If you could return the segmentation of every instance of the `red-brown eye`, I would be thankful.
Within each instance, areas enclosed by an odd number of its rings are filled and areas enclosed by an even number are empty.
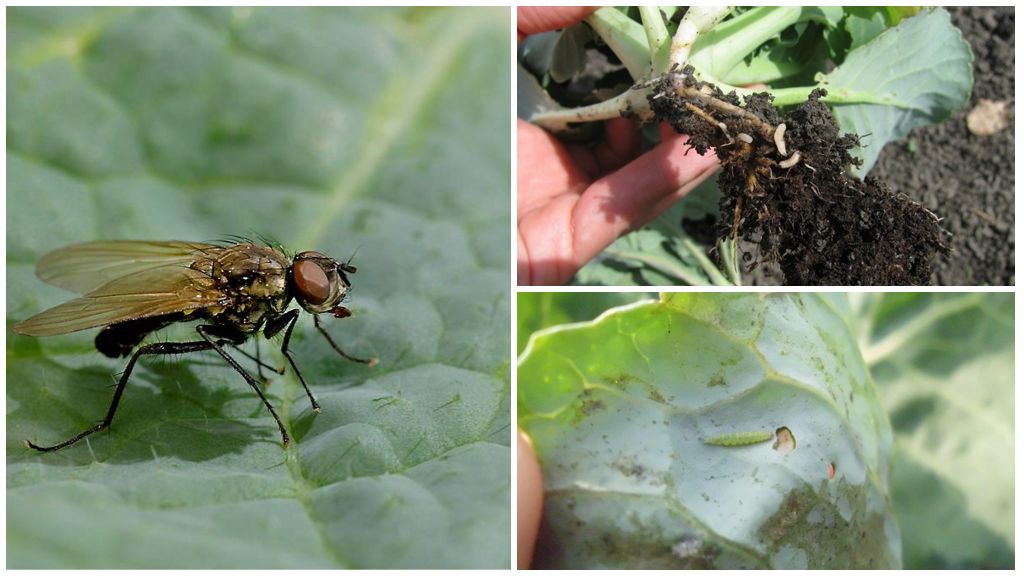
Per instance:
[[[310,260],[298,260],[293,267],[293,275],[296,287],[301,298],[306,302],[312,305],[319,305],[325,302],[331,295],[329,278],[322,268],[316,263]]]

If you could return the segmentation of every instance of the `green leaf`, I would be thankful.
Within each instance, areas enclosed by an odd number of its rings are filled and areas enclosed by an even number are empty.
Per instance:
[[[646,34],[642,25],[613,7],[603,7],[590,14],[585,20],[593,29],[596,34],[608,45],[628,70],[632,78],[638,81],[648,78],[651,72],[651,56],[648,48]]]
[[[823,85],[829,92],[829,101],[841,131],[861,135],[863,147],[856,151],[865,164],[857,171],[859,175],[868,174],[886,142],[901,138],[917,127],[941,122],[968,102],[973,81],[971,50],[945,10],[933,8],[901,21],[899,25],[882,32],[870,42],[850,52],[843,63],[825,78]],[[842,103],[845,97],[856,99],[855,94],[870,95],[874,103]]]
[[[550,72],[552,80],[556,82],[566,82],[585,68],[586,64],[586,45],[592,42],[593,34],[582,22],[561,31],[558,35],[558,39],[553,51]]]
[[[517,375],[519,423],[532,437],[544,472],[545,504],[538,563],[547,568],[813,568],[900,567],[899,532],[887,501],[891,431],[851,329],[849,307],[843,295],[674,293],[657,302],[643,302],[609,311],[593,322],[551,328],[534,335],[520,359]],[[795,450],[777,450],[783,442],[748,443],[787,427]]]
[[[637,301],[643,299],[650,299],[652,295],[636,292],[520,292],[517,296],[517,353],[522,353],[530,336],[536,331],[555,325],[594,319],[608,308]]]
[[[594,39],[590,29],[581,22],[566,29],[531,35],[520,43],[518,54],[519,62],[539,77],[549,73],[552,81],[560,83],[566,82],[586,67],[586,46]]]
[[[614,286],[631,285],[645,285],[654,286],[726,284],[726,277],[716,268],[717,260],[710,259],[704,252],[705,248],[685,232],[681,225],[682,219],[699,220],[710,214],[718,214],[717,204],[721,196],[717,186],[717,177],[710,177],[647,227],[621,237],[577,272],[573,282],[577,284]]]
[[[43,253],[72,242],[109,238],[212,240],[228,234],[268,234],[295,250],[319,250],[357,264],[349,319],[325,321],[334,339],[354,354],[380,356],[373,369],[340,359],[303,317],[290,347],[324,410],[315,416],[294,373],[272,374],[267,393],[293,434],[293,445],[283,451],[274,421],[239,376],[211,353],[141,361],[132,376],[111,429],[57,453],[37,454],[23,446],[25,438],[48,444],[68,438],[104,416],[122,360],[104,359],[91,347],[94,331],[38,340],[7,333],[7,560],[12,568],[395,568],[508,567],[510,519],[509,210],[509,11],[505,9],[13,9],[8,10],[7,135],[7,317],[10,324],[71,296],[34,278],[34,264]],[[265,361],[283,366],[278,342],[263,346]],[[184,325],[161,339],[194,339],[194,330]]]
[[[562,107],[545,91],[536,78],[520,64],[517,64],[517,118],[527,120],[536,114],[547,111],[557,110]]]
[[[706,274],[692,258],[687,258],[682,238],[669,236],[659,230],[641,229],[619,238],[596,258],[579,270],[573,280],[575,284],[612,286],[617,285],[643,285],[660,286],[683,285],[707,285],[711,283]],[[681,231],[677,236],[683,236]]]
[[[846,15],[843,24],[850,36],[851,44],[848,48],[852,49],[868,43],[884,31],[890,26],[889,13],[885,7],[866,7],[845,7]]]
[[[906,568],[1014,568],[1014,299],[1011,293],[930,293],[871,295],[859,303],[866,320],[862,329],[863,348],[893,424],[895,436],[893,496],[904,545]]]
[[[689,61],[706,79],[714,82],[724,79],[751,54],[766,42],[776,42],[783,31],[798,22],[818,22],[833,28],[842,17],[843,11],[841,7],[760,6],[741,12],[724,21],[699,37],[695,43]],[[736,74],[741,77],[744,73],[740,71]]]
[[[897,24],[904,19],[918,14],[922,8],[921,6],[886,6],[887,17],[889,25],[893,25]]]

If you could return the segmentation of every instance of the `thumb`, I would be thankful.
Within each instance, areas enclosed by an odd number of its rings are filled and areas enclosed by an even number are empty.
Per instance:
[[[577,23],[594,11],[595,7],[518,7],[517,12],[517,24],[518,40],[520,41],[527,36],[532,34],[565,28]]]
[[[541,519],[543,486],[539,464],[529,441],[525,434],[521,430],[518,435],[518,482],[517,503],[518,507],[517,562],[518,569],[528,569],[532,561],[534,549]]]

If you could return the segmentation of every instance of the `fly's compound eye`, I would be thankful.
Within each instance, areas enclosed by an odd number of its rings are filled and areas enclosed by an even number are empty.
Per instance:
[[[302,300],[311,305],[317,306],[326,302],[331,295],[331,283],[326,273],[320,265],[311,260],[298,260],[293,266],[293,275],[296,287]]]

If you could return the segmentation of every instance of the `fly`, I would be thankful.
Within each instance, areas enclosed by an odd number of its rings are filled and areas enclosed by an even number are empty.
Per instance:
[[[226,345],[236,347],[260,332],[269,339],[283,331],[281,351],[297,375],[316,413],[320,408],[288,349],[292,332],[302,309],[313,315],[314,325],[335,351],[346,359],[373,366],[377,358],[360,359],[342,351],[320,324],[319,315],[327,312],[339,319],[352,315],[342,304],[351,286],[347,275],[357,272],[355,267],[314,251],[301,252],[290,258],[279,248],[246,242],[219,244],[172,241],[100,241],[70,245],[42,257],[35,272],[42,281],[84,295],[13,325],[13,332],[31,336],[49,336],[102,327],[95,340],[96,350],[109,357],[130,357],[102,422],[58,444],[42,447],[27,441],[28,447],[45,452],[61,449],[110,426],[125,387],[139,357],[146,355],[167,355],[214,350],[254,389],[277,423],[286,447],[291,438],[255,378],[224,350]],[[199,340],[140,345],[146,336],[173,323],[203,321],[196,328]],[[300,308],[288,309],[294,298]],[[256,364],[262,369],[257,346]]]

